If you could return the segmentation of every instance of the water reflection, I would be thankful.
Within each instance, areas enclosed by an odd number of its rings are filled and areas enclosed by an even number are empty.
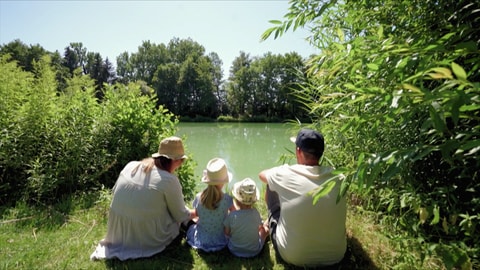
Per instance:
[[[287,125],[275,123],[180,123],[177,136],[186,136],[185,142],[187,154],[198,163],[195,174],[199,182],[206,165],[211,158],[218,157],[225,159],[230,170],[233,175],[233,180],[230,185],[247,177],[251,178],[259,183],[258,174],[261,170],[281,164],[279,158],[293,150],[293,145],[288,138],[292,135]]]

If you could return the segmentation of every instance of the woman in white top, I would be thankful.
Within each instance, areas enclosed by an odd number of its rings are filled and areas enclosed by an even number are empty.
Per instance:
[[[179,168],[186,157],[181,139],[177,137],[170,137],[161,141],[158,153],[154,153],[151,158],[147,158],[141,161],[133,161],[127,164],[120,174],[118,179],[113,189],[113,199],[110,207],[106,237],[102,239],[91,256],[91,260],[115,258],[124,260],[151,256],[164,250],[179,234],[180,223],[188,220],[194,217],[194,212],[186,207],[179,179],[173,173]]]

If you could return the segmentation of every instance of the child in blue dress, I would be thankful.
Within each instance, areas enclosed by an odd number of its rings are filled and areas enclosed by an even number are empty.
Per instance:
[[[263,248],[265,240],[268,235],[268,226],[263,224],[261,217],[257,209],[253,207],[254,203],[259,199],[259,194],[254,181],[249,178],[247,178],[239,182],[235,183],[232,194],[234,199],[234,204],[236,211],[230,212],[224,222],[224,232],[229,237],[228,248],[233,255],[240,257],[253,257],[259,254]]]
[[[233,201],[232,197],[222,191],[223,186],[229,183],[231,176],[227,169],[225,161],[220,158],[214,158],[208,162],[206,169],[202,178],[202,182],[208,185],[203,191],[197,194],[193,202],[193,207],[198,217],[197,223],[190,226],[187,231],[187,243],[194,248],[207,252],[211,252],[218,251],[226,247],[228,241],[223,229],[223,222],[227,215],[229,210],[234,210]]]

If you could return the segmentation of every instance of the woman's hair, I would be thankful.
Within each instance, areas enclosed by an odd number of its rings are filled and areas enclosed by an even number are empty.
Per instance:
[[[213,185],[209,185],[205,188],[201,194],[200,199],[201,204],[208,209],[213,210],[215,210],[218,206],[218,204],[222,198],[223,194],[221,190],[220,186]]]
[[[155,161],[155,165],[159,168],[165,170],[169,172],[171,172],[171,169],[173,164],[173,160],[163,156],[161,156],[154,159]]]
[[[150,157],[142,159],[141,163],[143,166],[143,170],[145,174],[147,174],[151,172],[151,171],[155,166],[159,168],[170,172],[170,170],[172,166],[172,160],[163,156],[159,156],[161,157],[155,158]]]
[[[148,174],[153,168],[155,164],[154,163],[154,159],[150,157],[146,158],[144,158],[141,162],[143,168],[143,172],[146,174]]]

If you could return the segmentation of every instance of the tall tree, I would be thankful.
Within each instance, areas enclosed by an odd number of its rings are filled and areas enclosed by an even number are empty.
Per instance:
[[[152,87],[155,91],[157,98],[157,106],[162,105],[167,108],[172,112],[176,114],[181,110],[178,107],[178,97],[175,90],[177,85],[179,70],[180,66],[175,63],[166,63],[158,66],[157,70],[155,72],[152,84]]]
[[[38,44],[29,46],[24,43],[21,40],[17,39],[4,45],[0,47],[0,55],[10,54],[12,60],[17,61],[18,65],[26,71],[33,71],[33,61],[39,61],[45,55],[49,54],[45,49]]]
[[[217,102],[217,106],[216,106],[219,110],[219,114],[227,114],[228,112],[227,102],[226,98],[226,94],[223,77],[223,72],[222,67],[223,63],[216,52],[212,52],[207,55],[212,64],[211,74],[212,74],[215,96]]]
[[[138,47],[138,52],[131,54],[130,59],[133,69],[133,80],[142,80],[150,84],[152,83],[152,80],[156,70],[159,65],[169,62],[169,55],[164,44],[157,45],[148,41],[144,41],[141,46]]]
[[[257,108],[254,113],[263,115],[270,117],[275,115],[276,108],[283,101],[279,95],[280,86],[282,82],[280,76],[283,68],[282,57],[281,55],[274,55],[270,52],[258,59],[251,65],[257,68],[259,77],[261,78],[256,90],[256,99],[254,108]]]
[[[103,81],[108,83],[111,84],[115,83],[117,80],[117,76],[115,71],[115,67],[113,65],[109,60],[108,57],[107,57],[104,62],[102,76]]]
[[[70,45],[65,48],[64,57],[64,65],[69,68],[71,74],[73,74],[74,70],[78,68],[81,68],[83,73],[86,74],[85,67],[86,62],[87,58],[87,48],[83,48],[83,43],[79,42],[71,42]]]
[[[99,100],[102,100],[104,96],[104,84],[106,83],[110,84],[115,81],[116,77],[114,69],[112,65],[108,60],[108,58],[104,61],[99,53],[88,52],[87,55],[84,68],[85,74],[89,75],[95,82],[96,96]]]
[[[304,76],[305,68],[305,64],[303,59],[297,52],[291,52],[285,54],[282,58],[281,64],[279,70],[279,77],[280,83],[278,91],[279,101],[276,107],[275,113],[277,117],[284,119],[286,118],[293,119],[305,119],[307,113],[305,109],[301,104],[301,103],[296,97],[295,93],[301,92],[300,84],[303,82],[299,79]]]
[[[216,90],[213,79],[213,75],[218,71],[211,59],[204,55],[205,49],[200,45],[190,39],[182,40],[175,38],[169,42],[167,48],[168,62],[162,63],[156,67],[152,80],[152,84],[157,94],[159,105],[164,105],[174,113],[178,115],[191,116],[202,115],[214,116],[217,110],[214,95]]]
[[[250,57],[250,55],[242,51],[241,51],[239,56],[235,58],[230,69],[229,81],[227,84],[227,101],[232,113],[234,116],[243,115],[248,113],[246,109],[248,105],[252,80],[252,76],[250,67],[253,60]]]
[[[296,53],[287,54],[284,56],[279,54],[275,55],[270,52],[260,57],[250,59],[248,55],[242,52],[234,61],[231,70],[230,80],[227,84],[228,96],[229,104],[235,115],[256,116],[262,116],[268,118],[277,118],[281,119],[302,118],[304,114],[300,111],[294,111],[293,108],[297,108],[298,104],[293,94],[294,90],[298,88],[297,84],[299,81],[295,75],[295,70],[302,70],[304,65],[301,56]]]
[[[169,43],[167,47],[172,62],[179,63],[187,62],[187,58],[192,57],[196,59],[205,54],[205,48],[201,45],[191,39],[185,39],[173,38]]]
[[[119,82],[126,83],[134,80],[134,75],[133,64],[130,60],[130,56],[128,52],[122,52],[116,59],[117,63],[117,67],[116,70]]]
[[[62,56],[59,51],[55,51],[55,52],[51,54],[51,64],[56,72],[56,79],[58,84],[58,88],[59,92],[63,92],[68,87],[67,83],[70,78],[71,78],[73,74],[71,74],[68,68],[64,64],[64,60]]]

